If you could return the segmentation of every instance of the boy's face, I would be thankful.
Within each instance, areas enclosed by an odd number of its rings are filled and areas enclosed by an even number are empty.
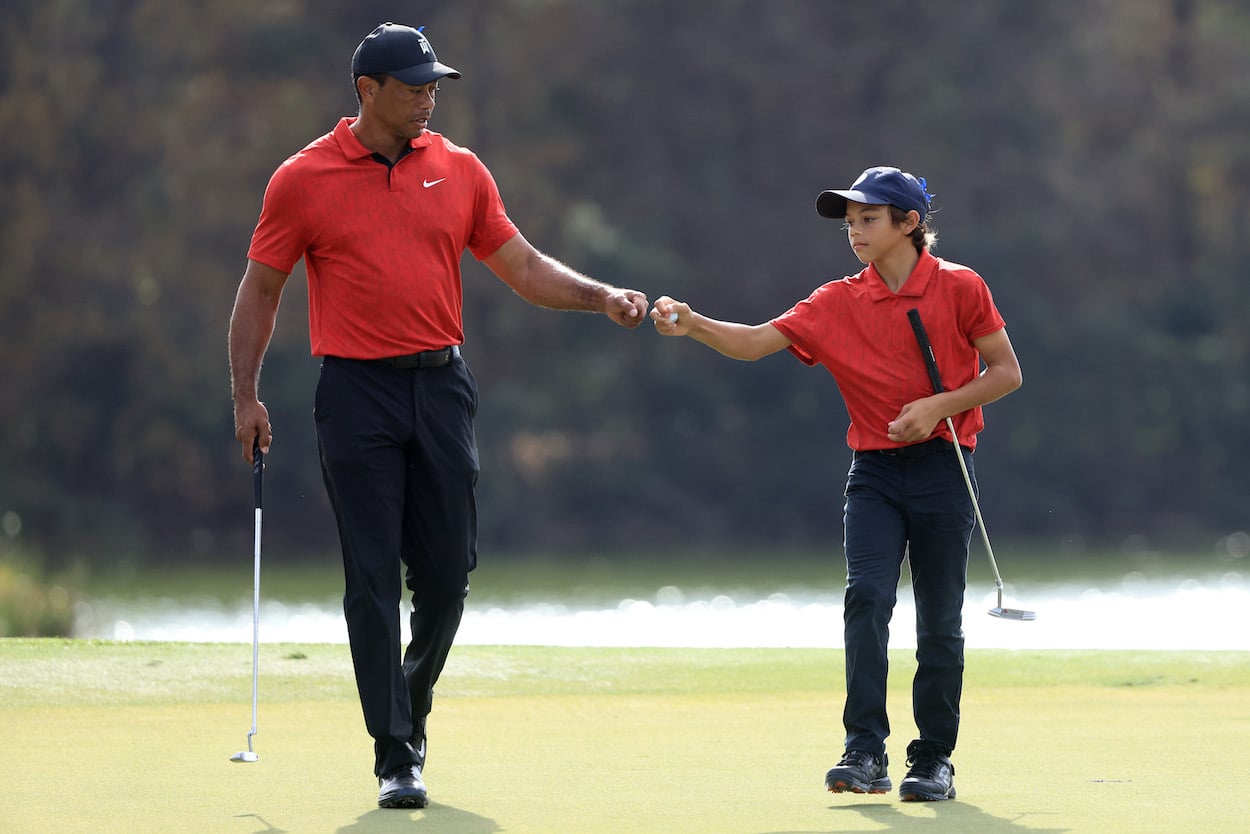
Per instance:
[[[893,222],[889,205],[868,205],[848,200],[843,227],[847,232],[849,242],[858,259],[865,264],[876,261],[895,251],[900,246],[912,247],[910,232],[916,227],[912,216],[916,212],[909,212],[907,223],[898,226]]]

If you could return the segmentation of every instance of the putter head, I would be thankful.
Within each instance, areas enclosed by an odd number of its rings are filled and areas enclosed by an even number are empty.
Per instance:
[[[230,760],[233,762],[243,762],[248,763],[258,761],[258,754],[251,751],[240,751],[232,756]]]
[[[1000,618],[1022,621],[1032,621],[1036,619],[1036,612],[997,606],[990,609],[988,613],[992,616]]]

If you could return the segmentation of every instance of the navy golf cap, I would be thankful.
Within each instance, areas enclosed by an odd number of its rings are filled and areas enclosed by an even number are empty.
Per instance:
[[[817,212],[823,217],[840,219],[846,217],[847,200],[870,205],[893,205],[905,211],[916,210],[922,223],[929,212],[931,195],[927,193],[927,186],[923,178],[918,178],[895,167],[881,166],[866,169],[848,190],[826,190],[819,194],[816,203]]]
[[[460,72],[451,67],[438,62],[435,52],[422,32],[409,26],[388,22],[378,26],[359,44],[352,58],[352,76],[387,74],[406,84],[413,86],[423,86],[444,77],[461,78]]]

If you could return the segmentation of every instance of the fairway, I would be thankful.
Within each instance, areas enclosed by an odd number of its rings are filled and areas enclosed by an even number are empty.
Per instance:
[[[773,833],[853,831],[1054,832],[1079,831],[1233,832],[1244,828],[1244,776],[1250,769],[1250,655],[1243,653],[1085,652],[970,652],[960,748],[956,752],[958,799],[944,804],[899,803],[896,796],[828,795],[822,775],[840,756],[841,653],[820,649],[554,649],[531,647],[459,647],[453,651],[430,719],[429,808],[422,811],[378,810],[370,749],[353,688],[346,646],[262,644],[257,764],[231,764],[250,726],[250,647],[231,644],[110,643],[54,640],[1,640],[0,647],[1,829],[7,832],[159,832],[233,834],[272,832],[576,832]],[[894,653],[891,679],[892,775],[896,784],[905,771],[902,750],[912,733],[908,688],[912,662],[908,653]]]

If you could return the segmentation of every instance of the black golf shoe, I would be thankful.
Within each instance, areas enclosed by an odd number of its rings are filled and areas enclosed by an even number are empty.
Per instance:
[[[899,792],[901,801],[937,801],[956,798],[956,792],[953,782],[954,768],[948,756],[942,755],[924,746],[919,741],[913,741],[908,747],[907,762],[909,769],[905,777],[900,784]]]
[[[384,808],[425,808],[428,803],[428,796],[419,766],[409,765],[392,771],[379,779],[379,787],[378,806]]]
[[[888,792],[893,787],[887,772],[888,758],[885,754],[877,755],[863,751],[848,750],[838,764],[827,772],[825,784],[828,791],[836,793],[849,792],[864,794],[879,794]]]

